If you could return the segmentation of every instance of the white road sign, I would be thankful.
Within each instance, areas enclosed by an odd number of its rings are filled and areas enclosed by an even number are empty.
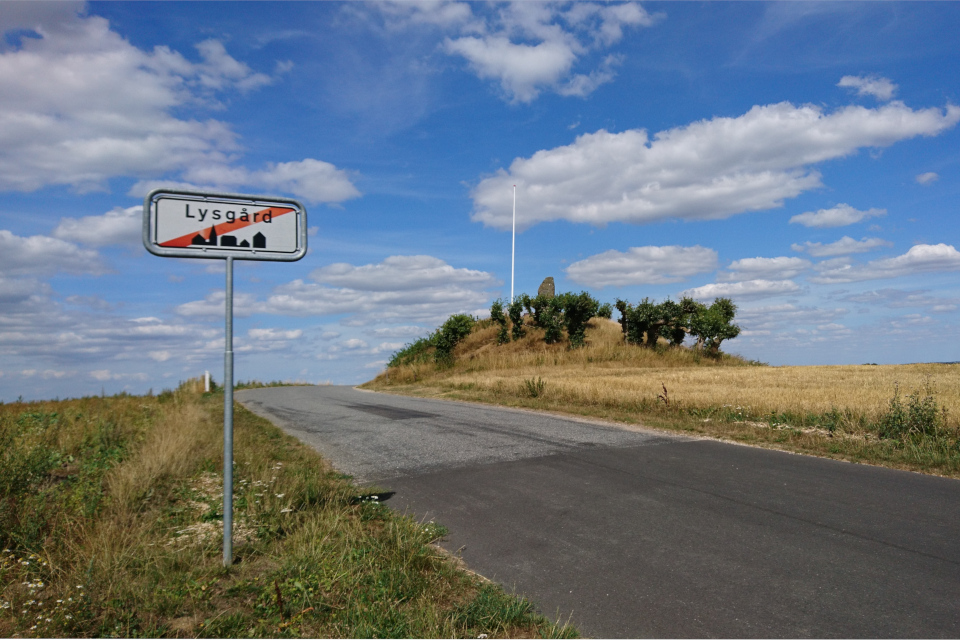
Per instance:
[[[148,194],[144,202],[143,241],[147,250],[156,255],[170,257],[213,258],[222,259],[228,257],[244,260],[297,261],[305,255],[307,244],[306,211],[302,204],[292,199],[231,194],[208,193],[158,189]]]

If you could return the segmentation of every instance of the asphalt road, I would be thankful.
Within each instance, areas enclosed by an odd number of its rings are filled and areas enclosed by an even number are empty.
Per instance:
[[[421,519],[433,519],[451,529],[443,546],[460,554],[471,568],[532,599],[548,617],[571,620],[588,636],[612,637],[960,637],[960,485],[958,481],[536,413],[370,393],[346,387],[287,387],[239,391],[236,396],[244,405],[321,451],[337,468],[360,481],[398,492],[387,504]]]

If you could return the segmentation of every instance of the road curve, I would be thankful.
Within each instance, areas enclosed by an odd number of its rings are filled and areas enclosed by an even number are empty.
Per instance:
[[[543,414],[462,403],[401,397],[330,386],[253,389],[236,392],[240,403],[322,452],[339,470],[398,493],[387,503],[418,518],[434,519],[451,529],[444,546],[460,553],[471,568],[536,601],[545,615],[574,621],[586,635],[610,637],[959,637],[960,629],[960,482],[953,480]]]

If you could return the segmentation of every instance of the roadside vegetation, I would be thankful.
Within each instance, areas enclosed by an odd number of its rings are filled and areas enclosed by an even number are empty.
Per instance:
[[[446,533],[441,525],[398,515],[329,467],[315,452],[239,406],[235,408],[234,566],[222,567],[222,393],[203,393],[201,381],[193,380],[160,395],[95,397],[67,401],[0,404],[0,637],[483,637],[575,637],[575,629],[547,621],[527,602],[469,572],[435,544]]]
[[[434,360],[430,336],[395,353],[386,371],[364,387],[410,395],[475,401],[580,415],[846,460],[960,477],[960,365],[946,364],[772,367],[721,352],[720,343],[740,333],[734,322],[736,306],[720,298],[709,306],[691,301],[656,303],[646,300],[634,306],[619,300],[620,322],[604,318],[596,301],[582,305],[597,311],[582,321],[582,339],[564,315],[565,301],[555,305],[554,319],[533,305],[518,316],[500,301],[494,303],[490,319],[474,320],[472,331],[460,339],[442,366]],[[692,346],[683,346],[685,336],[693,336]]]

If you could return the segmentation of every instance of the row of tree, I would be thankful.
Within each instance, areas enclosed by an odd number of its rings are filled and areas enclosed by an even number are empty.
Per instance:
[[[709,306],[689,298],[683,298],[679,303],[669,299],[658,304],[645,297],[636,307],[618,298],[615,306],[621,313],[620,322],[626,342],[654,348],[661,337],[669,341],[671,345],[681,345],[688,334],[696,338],[696,348],[703,349],[715,356],[719,353],[720,344],[725,340],[735,338],[741,331],[740,327],[733,323],[737,307],[729,298],[718,298]]]
[[[545,330],[544,341],[549,344],[560,342],[563,338],[563,328],[567,331],[571,347],[576,348],[584,345],[586,326],[590,319],[596,316],[610,318],[612,314],[612,307],[608,303],[602,304],[587,293],[583,292],[578,294],[566,293],[553,296],[539,295],[533,298],[525,294],[515,297],[511,304],[498,299],[491,305],[491,319],[499,325],[498,343],[503,344],[512,340],[517,340],[525,336],[523,314],[524,310],[532,320],[532,324]],[[507,330],[507,316],[512,324],[512,330]]]
[[[679,302],[668,300],[657,304],[646,298],[635,306],[618,299],[615,306],[620,312],[620,322],[626,342],[653,348],[662,337],[674,345],[681,345],[688,334],[696,338],[696,348],[705,350],[712,355],[718,355],[721,342],[738,336],[741,328],[733,323],[737,305],[727,298],[717,298],[710,307],[686,297]],[[561,342],[566,332],[571,348],[584,346],[587,322],[594,317],[611,318],[613,307],[608,303],[601,303],[585,292],[549,296],[539,295],[533,298],[525,294],[516,297],[511,304],[498,299],[491,305],[491,319],[499,325],[498,338],[499,345],[526,336],[524,313],[527,317],[527,324],[544,329],[544,341],[550,344]],[[390,367],[433,360],[439,364],[451,364],[455,346],[472,332],[477,319],[469,315],[457,314],[450,317],[432,334],[407,345],[393,355],[389,363]]]
[[[710,307],[687,297],[678,302],[669,299],[658,304],[646,298],[634,306],[618,298],[616,304],[621,316],[619,320],[626,342],[653,348],[661,337],[669,341],[670,345],[681,345],[688,335],[696,337],[696,347],[716,356],[723,341],[738,336],[741,328],[733,322],[737,307],[729,298],[717,298]],[[526,334],[523,318],[525,311],[533,326],[545,329],[544,340],[549,344],[561,342],[565,328],[572,348],[584,346],[586,325],[592,317],[611,318],[612,308],[609,303],[602,304],[586,292],[532,297],[525,294],[515,297],[512,304],[498,299],[491,305],[491,319],[499,325],[498,344],[523,338]],[[508,318],[511,326],[508,330]]]

